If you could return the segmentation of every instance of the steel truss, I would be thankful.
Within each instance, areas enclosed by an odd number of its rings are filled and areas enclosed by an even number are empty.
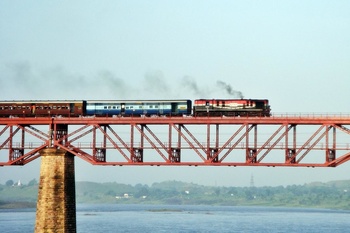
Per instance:
[[[299,117],[286,117],[244,118],[205,117],[201,118],[189,117],[106,118],[0,118],[0,166],[15,165],[24,165],[39,157],[39,150],[51,147],[61,148],[94,165],[130,165],[219,166],[284,166],[307,167],[336,167],[350,159],[350,117]]]

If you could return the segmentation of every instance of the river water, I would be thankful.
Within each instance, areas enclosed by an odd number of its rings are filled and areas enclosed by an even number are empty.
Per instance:
[[[77,205],[77,232],[87,233],[88,232],[140,232],[144,233],[165,232],[265,232],[291,232],[306,233],[315,232],[319,233],[330,232],[334,233],[341,232],[350,232],[350,211],[315,209],[291,208],[261,207],[195,206],[151,205],[134,205],[100,204],[90,205],[85,204],[83,205]],[[13,209],[11,210],[0,210],[0,226],[1,232],[33,232],[35,223],[35,209]]]

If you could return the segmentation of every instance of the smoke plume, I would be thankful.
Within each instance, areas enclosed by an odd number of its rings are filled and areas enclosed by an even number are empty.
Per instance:
[[[188,93],[188,91],[198,97],[201,97],[204,91],[199,88],[197,83],[194,78],[193,78],[189,76],[184,76],[181,81],[181,86],[185,88]],[[186,94],[185,92],[184,94]]]
[[[222,81],[218,80],[217,82],[217,86],[220,88],[222,88],[226,90],[227,94],[228,94],[233,97],[243,98],[243,95],[241,91],[232,90],[234,89],[228,84]]]
[[[163,72],[158,70],[146,72],[143,77],[118,77],[114,72],[107,70],[102,70],[92,74],[75,73],[68,70],[61,66],[50,67],[42,69],[39,69],[28,62],[12,63],[0,68],[1,77],[0,94],[0,99],[84,99],[180,99],[215,98],[243,98],[242,92],[234,90],[230,85],[220,80],[216,81],[212,80],[197,80],[187,74],[181,78],[175,77],[167,77]]]

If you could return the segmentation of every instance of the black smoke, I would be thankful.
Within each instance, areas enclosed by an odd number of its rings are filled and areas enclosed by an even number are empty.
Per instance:
[[[241,91],[240,91],[235,90],[231,87],[232,86],[222,81],[218,80],[216,84],[217,84],[218,87],[224,89],[227,93],[229,95],[233,97],[244,98],[244,97]]]
[[[85,74],[72,72],[61,66],[57,66],[39,69],[28,62],[17,62],[0,67],[1,76],[0,95],[0,99],[180,99],[215,98],[243,98],[242,92],[234,90],[230,85],[220,80],[211,82],[211,80],[207,81],[196,79],[188,75],[181,77],[168,77],[163,72],[158,70],[146,72],[143,77],[118,77],[114,72],[107,70],[101,70],[94,73]]]

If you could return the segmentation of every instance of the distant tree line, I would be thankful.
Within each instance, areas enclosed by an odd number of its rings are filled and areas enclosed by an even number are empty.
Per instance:
[[[273,187],[227,187],[207,186],[177,181],[167,181],[165,182],[155,183],[150,186],[141,184],[134,185],[111,183],[76,182],[76,197],[77,203],[104,203],[127,204],[162,204],[185,205],[244,205],[306,207],[350,209],[350,181],[337,181],[325,183],[314,183],[302,185],[279,186]],[[23,185],[20,189],[13,189],[11,186],[15,183],[11,180],[7,181],[5,185],[0,185],[0,201],[17,200],[15,201],[31,200],[36,201],[38,187],[37,182],[34,178],[27,185]]]

